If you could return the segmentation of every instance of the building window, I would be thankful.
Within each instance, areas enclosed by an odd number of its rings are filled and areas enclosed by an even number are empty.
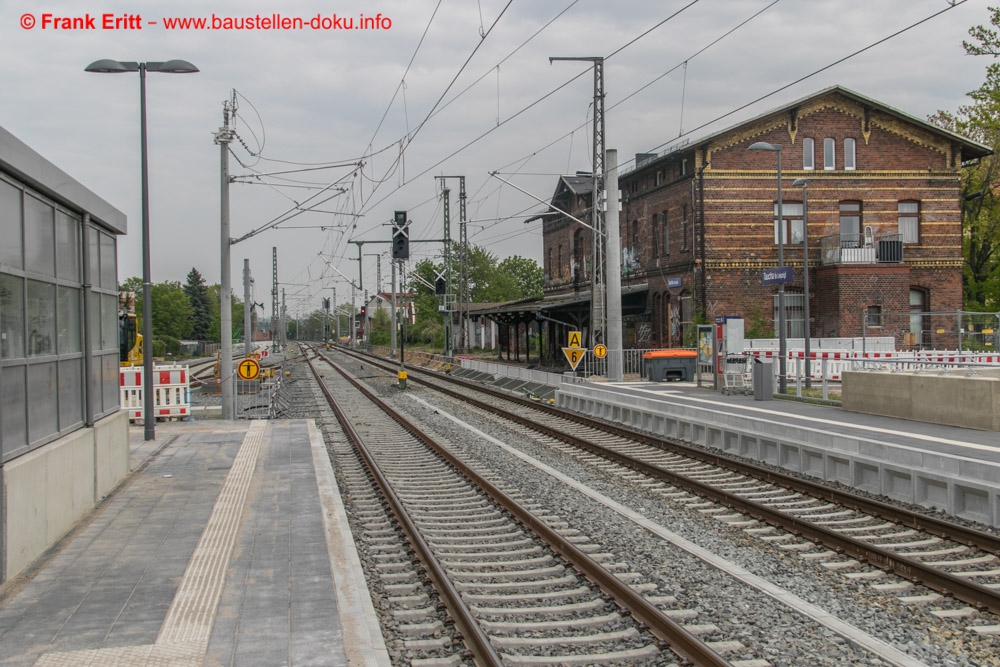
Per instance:
[[[793,244],[801,244],[803,240],[803,218],[802,220],[803,208],[801,202],[783,202],[781,215],[784,223],[779,227],[783,230],[783,236],[782,243],[786,245]],[[778,238],[779,230],[777,203],[774,203],[774,242],[776,246],[779,242]]]
[[[632,251],[637,259],[638,258],[639,246],[639,221],[634,219],[632,226],[632,245],[631,243]]]
[[[546,269],[547,275],[550,281],[553,279],[552,253],[552,248],[550,247],[547,253],[547,262]]]
[[[689,248],[688,230],[689,228],[688,213],[688,206],[683,204],[682,209],[681,234],[682,232],[682,245],[681,250],[686,252]]]
[[[662,229],[663,251],[663,255],[665,256],[669,255],[670,248],[669,239],[669,233],[668,214],[666,210],[662,214]]]
[[[558,260],[557,267],[557,271],[558,278],[561,282],[563,275],[562,271],[563,265],[562,266],[563,253],[563,249],[561,243],[558,247],[558,252],[557,256]]]
[[[898,204],[898,232],[903,243],[909,243],[914,244],[919,243],[919,202],[915,201],[900,201]]]
[[[659,255],[659,233],[658,229],[659,225],[659,214],[653,214],[651,219],[652,221],[652,240],[651,249],[653,258],[657,258]]]
[[[845,201],[840,203],[839,208],[839,231],[841,239],[841,247],[861,247],[861,202],[857,201]]]
[[[784,298],[785,307],[786,338],[804,338],[805,334],[804,301],[804,293],[786,289]],[[779,297],[776,292],[772,297],[773,316],[775,335],[779,337]]]
[[[878,305],[869,305],[866,310],[867,320],[867,327],[882,327],[882,307]]]
[[[904,345],[922,347],[929,345],[930,333],[930,318],[925,315],[928,310],[927,294],[923,289],[911,288],[909,292],[910,316],[910,333],[904,337]]]
[[[855,152],[856,143],[854,138],[846,138],[844,141],[844,170],[855,170],[856,163],[855,158]]]
[[[662,171],[657,171],[655,177],[655,185],[657,186],[661,185],[662,181]]]
[[[833,170],[836,168],[835,157],[835,140],[832,138],[826,138],[824,141],[824,170]]]
[[[815,165],[814,146],[814,138],[803,138],[803,170],[814,170]]]
[[[573,256],[570,276],[575,281],[581,280],[587,278],[586,263],[585,235],[584,230],[577,230],[574,235],[573,242]]]

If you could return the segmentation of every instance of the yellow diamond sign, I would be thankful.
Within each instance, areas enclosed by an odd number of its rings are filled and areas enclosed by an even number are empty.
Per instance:
[[[563,347],[563,351],[574,372],[587,351],[586,349],[582,348]]]

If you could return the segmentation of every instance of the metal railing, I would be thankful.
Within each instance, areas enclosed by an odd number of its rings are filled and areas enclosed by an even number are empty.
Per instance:
[[[868,232],[862,234],[844,233],[825,236],[820,239],[822,265],[843,264],[902,263],[904,258],[902,238],[898,233],[886,234],[876,234]]]

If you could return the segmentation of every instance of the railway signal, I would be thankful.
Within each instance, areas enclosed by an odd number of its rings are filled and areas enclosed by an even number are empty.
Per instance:
[[[409,259],[409,235],[408,228],[409,224],[406,211],[394,211],[392,239],[392,258],[398,260]]]

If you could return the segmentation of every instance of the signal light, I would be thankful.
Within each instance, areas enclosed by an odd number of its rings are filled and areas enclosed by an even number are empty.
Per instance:
[[[392,238],[392,259],[409,259],[409,253],[408,223],[406,211],[395,211],[394,214]]]

